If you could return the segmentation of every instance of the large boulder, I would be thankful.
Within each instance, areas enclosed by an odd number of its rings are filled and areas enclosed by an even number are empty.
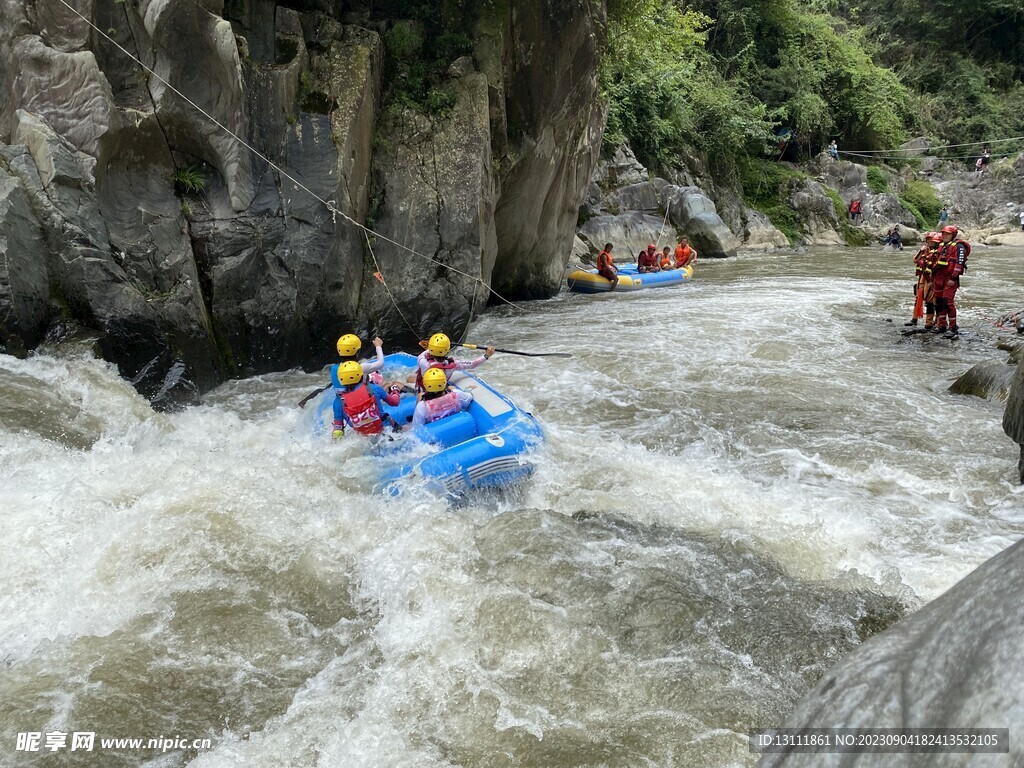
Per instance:
[[[672,226],[667,226],[661,217],[640,212],[628,212],[620,215],[599,216],[590,219],[578,230],[578,238],[587,244],[592,250],[599,250],[607,243],[612,243],[614,247],[614,255],[617,261],[634,262],[638,253],[652,243],[660,246],[665,244],[675,235]]]
[[[844,241],[838,232],[839,224],[832,198],[828,196],[818,181],[804,180],[794,185],[789,197],[789,203],[803,223],[804,233],[801,240],[807,245],[841,245]]]
[[[1002,361],[989,361],[976,364],[955,380],[949,388],[950,393],[974,396],[986,399],[1006,400],[1016,371],[1016,364]]]
[[[789,241],[785,234],[778,229],[765,214],[750,208],[745,208],[745,225],[742,249],[750,251],[768,251],[789,246]]]
[[[666,187],[663,192],[667,199],[668,217],[678,232],[687,236],[701,256],[715,258],[735,256],[740,244],[738,239],[719,217],[715,204],[696,187]]]
[[[788,719],[785,727],[894,728],[1011,728],[1010,755],[989,763],[965,753],[949,751],[924,755],[909,753],[849,753],[764,754],[757,768],[839,767],[848,768],[897,768],[924,765],[936,768],[971,765],[1024,765],[1024,748],[1012,729],[1024,721],[1024,656],[1020,652],[1020,635],[1024,627],[1024,540],[993,557],[932,603],[863,644],[824,676]]]
[[[1010,389],[1002,422],[1003,429],[1010,439],[1019,445],[1020,455],[1018,466],[1019,481],[1024,484],[1024,360],[1018,363]]]

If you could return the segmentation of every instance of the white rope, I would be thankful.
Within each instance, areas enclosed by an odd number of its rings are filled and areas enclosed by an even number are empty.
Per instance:
[[[335,216],[340,216],[353,225],[368,233],[401,249],[458,274],[465,276],[482,285],[501,301],[523,312],[529,312],[526,308],[518,306],[498,293],[480,278],[465,272],[419,252],[379,233],[375,232],[346,214],[331,203],[317,194],[219,121],[144,63],[65,0],[58,0],[100,35],[130,58],[144,70],[159,81],[240,144],[302,190],[321,203]]]
[[[999,139],[994,139],[968,143],[939,145],[925,148],[904,148],[900,147],[896,148],[881,150],[857,150],[840,152],[846,154],[858,154],[862,155],[871,154],[884,154],[892,152],[917,152],[964,147],[989,145],[999,143],[1005,143],[1019,141],[1024,141],[1024,136]]]

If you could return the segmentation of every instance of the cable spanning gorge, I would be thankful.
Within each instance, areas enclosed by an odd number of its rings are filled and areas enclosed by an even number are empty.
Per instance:
[[[996,318],[1017,300],[1024,264],[1019,250],[975,249],[959,303],[960,339],[899,333],[913,306],[910,256],[844,248],[700,262],[692,282],[660,290],[590,296],[564,292],[551,301],[490,309],[473,328],[472,339],[530,352],[572,352],[571,358],[496,354],[473,373],[537,418],[545,433],[531,478],[513,489],[452,499],[422,486],[389,497],[370,482],[379,459],[360,436],[315,435],[313,409],[295,405],[327,376],[291,371],[228,381],[182,411],[156,412],[114,368],[71,341],[25,359],[0,356],[0,526],[6,555],[1,561],[0,763],[135,766],[157,759],[176,766],[754,766],[748,731],[782,726],[821,677],[878,645],[864,641],[909,616],[923,664],[937,671],[973,653],[961,679],[982,701],[982,651],[923,623],[933,609],[952,610],[940,595],[1024,534],[1014,445],[1001,431],[1003,402],[946,391],[966,369],[995,357]],[[18,752],[19,734],[67,732],[66,748]],[[986,624],[992,604],[957,626],[985,625],[994,655],[1007,639]],[[125,745],[158,736],[176,746],[164,753]],[[999,683],[1012,698],[1018,671],[1007,661]],[[70,749],[75,732],[95,734],[92,752]],[[874,668],[901,679],[877,654]],[[998,615],[1012,626],[1013,600]],[[886,690],[864,676],[860,690]]]

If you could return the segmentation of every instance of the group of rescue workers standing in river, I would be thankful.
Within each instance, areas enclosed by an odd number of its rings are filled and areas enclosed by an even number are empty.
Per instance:
[[[336,440],[344,436],[346,427],[366,436],[382,434],[386,423],[399,432],[406,426],[397,423],[385,410],[384,405],[397,406],[408,387],[395,381],[385,389],[380,371],[384,367],[383,340],[378,337],[373,339],[377,357],[372,361],[361,363],[356,359],[362,342],[353,334],[347,334],[338,339],[337,348],[341,361],[330,368],[331,385],[334,389],[332,438]],[[415,427],[441,419],[467,409],[473,400],[472,393],[452,388],[448,379],[454,371],[474,369],[494,354],[494,347],[488,347],[483,355],[470,360],[457,360],[450,356],[451,341],[444,333],[435,333],[427,343],[427,349],[418,356],[414,391],[418,399],[410,426]]]
[[[938,232],[926,232],[924,244],[914,257],[916,281],[914,290],[915,306],[912,318],[905,325],[914,328],[906,333],[925,332],[944,334],[946,338],[953,339],[959,336],[955,295],[960,283],[960,277],[966,270],[971,248],[969,243],[958,237],[959,231],[956,226],[946,225]],[[923,316],[924,324],[922,329],[915,328]]]
[[[690,246],[686,237],[679,237],[674,253],[669,245],[665,245],[659,254],[656,244],[649,244],[646,249],[640,251],[637,258],[638,273],[651,273],[675,269],[681,269],[697,261],[697,252]],[[615,290],[619,280],[618,269],[615,265],[612,253],[613,243],[606,243],[604,247],[599,254],[596,263],[597,273],[611,282],[611,290]]]

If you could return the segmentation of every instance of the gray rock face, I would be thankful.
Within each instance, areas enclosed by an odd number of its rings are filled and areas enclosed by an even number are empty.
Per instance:
[[[1015,727],[1024,721],[1024,657],[1020,652],[1020,634],[1024,621],[1024,603],[1019,599],[1024,586],[1024,542],[1019,542],[983,564],[945,594],[885,632],[867,641],[826,674],[787,720],[786,727],[916,727],[1011,728],[1010,755],[973,755],[949,752],[925,755],[854,753],[764,755],[757,768],[795,768],[799,766],[858,768],[896,768],[925,765],[941,768],[970,765],[1021,765],[1024,761],[1024,748],[1013,735]]]
[[[673,227],[664,223],[663,217],[639,212],[629,212],[614,216],[598,216],[587,221],[579,230],[578,237],[598,252],[606,243],[611,242],[614,246],[614,254],[617,261],[635,262],[638,252],[651,243],[661,246],[668,243],[675,235]]]
[[[1002,361],[992,361],[976,364],[956,380],[949,388],[950,393],[969,395],[987,399],[1006,400],[1016,371],[1016,366]]]
[[[494,213],[499,247],[493,283],[498,292],[510,298],[539,298],[552,296],[560,290],[563,268],[570,253],[578,212],[601,146],[605,111],[598,94],[597,66],[604,25],[604,6],[565,0],[512,0],[510,18],[515,20],[505,28],[505,49],[514,63],[506,69],[502,86],[508,108],[507,124],[520,130],[502,163],[501,194]]]
[[[753,209],[748,208],[744,210],[746,223],[742,249],[756,251],[764,251],[787,247],[789,244],[788,237],[773,225],[766,215]]]
[[[1020,459],[1018,465],[1019,482],[1024,483],[1024,361],[1018,363],[1008,396],[1002,423],[1003,429],[1009,438],[1020,445]]]
[[[371,239],[372,260],[384,283],[368,275],[363,286],[363,308],[374,330],[386,329],[391,336],[404,335],[412,343],[440,329],[446,320],[464,328],[474,310],[484,306],[488,298],[487,287],[498,251],[493,210],[494,188],[491,158],[487,79],[479,72],[461,78],[452,85],[457,101],[449,117],[435,121],[407,110],[385,129],[385,145],[392,148],[377,153],[378,179],[373,196],[380,201],[375,230],[380,236]]]
[[[1,253],[7,254],[0,276],[1,333],[12,349],[33,346],[48,322],[73,320],[102,334],[98,348],[148,395],[167,404],[210,386],[227,375],[322,364],[333,356],[333,339],[349,328],[391,334],[390,344],[439,325],[456,334],[488,303],[487,284],[496,279],[513,297],[557,292],[571,247],[576,216],[600,144],[603,115],[595,81],[603,11],[558,0],[482,10],[471,55],[452,62],[447,85],[459,98],[450,118],[422,131],[425,112],[410,113],[400,130],[380,125],[383,51],[378,32],[392,22],[371,21],[367,10],[321,0],[284,6],[263,0],[185,4],[168,0],[75,0],[74,6],[157,74],[151,75],[57,0],[0,0],[0,141],[19,144],[0,147]],[[374,267],[362,223],[382,228],[371,246],[382,263]],[[371,207],[371,160],[376,152],[379,172]],[[378,270],[394,292],[398,309],[373,275]],[[496,276],[499,226],[506,252]],[[417,323],[414,332],[400,318],[399,310]],[[421,256],[387,243],[388,236]]]
[[[42,338],[49,315],[49,282],[46,247],[40,223],[31,208],[29,194],[17,178],[4,169],[4,162],[0,159],[0,342],[8,351],[21,354],[36,345]]]

